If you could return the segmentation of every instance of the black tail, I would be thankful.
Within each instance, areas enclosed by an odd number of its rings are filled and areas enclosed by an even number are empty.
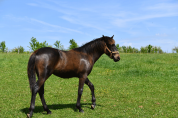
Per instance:
[[[28,64],[28,75],[30,87],[31,92],[32,90],[32,89],[36,82],[36,78],[35,67],[35,60],[36,56],[34,52],[30,57]]]

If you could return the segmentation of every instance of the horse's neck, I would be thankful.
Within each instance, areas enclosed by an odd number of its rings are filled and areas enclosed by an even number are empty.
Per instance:
[[[104,53],[104,44],[100,43],[102,44],[98,47],[92,47],[95,48],[92,53],[89,54],[93,54],[91,55],[93,58],[93,62],[95,63]]]
[[[89,47],[87,51],[84,49],[86,51],[83,51],[83,48],[85,47],[77,48],[75,50],[79,51],[77,50],[81,51],[82,49],[83,52],[88,54],[88,56],[89,54],[91,58],[92,57],[93,64],[94,63],[100,58],[103,53],[104,55],[104,49],[105,43],[100,41],[99,44],[100,45],[92,44],[94,45],[90,44],[87,45],[91,45],[87,47]]]
[[[94,63],[100,58],[103,53],[102,54],[98,54],[97,53],[93,54],[93,61]]]
[[[95,53],[94,51],[92,55],[90,55],[94,58],[93,59],[94,64],[104,53],[103,51],[96,51]]]

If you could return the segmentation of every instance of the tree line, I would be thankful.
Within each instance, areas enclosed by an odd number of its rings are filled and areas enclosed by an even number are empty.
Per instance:
[[[136,48],[129,46],[125,46],[119,47],[119,44],[116,44],[117,49],[122,53],[164,53],[162,49],[161,48],[161,47],[149,45],[144,47],[141,47],[140,50]],[[177,52],[178,54],[178,49]]]
[[[56,48],[62,50],[68,50],[73,49],[78,47],[78,45],[74,39],[72,39],[69,41],[70,45],[68,48],[69,49],[64,49],[64,47],[61,43],[61,42],[57,40],[53,45],[55,46],[53,46],[48,44],[46,41],[42,42],[37,41],[37,39],[33,37],[32,37],[29,43],[29,46],[28,46],[31,51],[33,51],[34,51],[40,48],[47,47],[51,47]],[[140,50],[136,48],[129,46],[121,46],[121,48],[119,44],[116,44],[116,46],[119,52],[122,53],[164,53],[161,48],[161,47],[149,45],[144,47],[141,47]],[[10,51],[6,46],[5,41],[1,41],[3,42],[0,42],[0,52],[7,52],[24,53],[25,51],[25,49],[21,46],[16,47]],[[178,53],[178,47],[176,47],[172,49],[172,51]],[[26,52],[30,52],[30,51],[26,51]]]
[[[73,49],[78,47],[78,46],[75,40],[73,39],[72,39],[69,41],[70,45],[68,49],[64,49],[64,47],[61,43],[61,42],[57,40],[54,44],[54,46],[50,45],[45,41],[43,42],[39,42],[36,38],[32,37],[29,43],[28,49],[29,47],[30,51],[26,51],[27,53],[33,51],[34,51],[40,48],[47,47],[51,47],[62,50],[68,50]],[[24,53],[25,51],[24,47],[20,46],[16,47],[10,51],[6,46],[5,41],[1,41],[3,42],[0,42],[0,52],[7,52],[20,53]]]

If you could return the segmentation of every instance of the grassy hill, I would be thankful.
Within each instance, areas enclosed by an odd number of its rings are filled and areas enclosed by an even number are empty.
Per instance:
[[[83,114],[76,111],[75,106],[77,98],[78,82],[78,78],[64,79],[55,76],[51,76],[45,83],[45,97],[47,104],[52,112],[52,115],[47,115],[43,110],[39,95],[36,98],[36,107],[33,116],[38,118],[45,117],[92,117],[163,117],[177,117],[178,115],[178,67],[178,54],[121,54],[121,59],[119,62],[115,62],[105,55],[102,56],[96,63],[91,73],[88,77],[95,86],[96,106],[95,110],[90,109],[91,101],[91,95],[89,89],[85,84],[81,102],[84,112]],[[27,74],[27,65],[30,54],[0,54],[0,117],[26,117],[30,103],[31,96]]]

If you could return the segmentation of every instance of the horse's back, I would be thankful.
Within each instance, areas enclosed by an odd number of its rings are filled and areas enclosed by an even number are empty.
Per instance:
[[[40,55],[45,54],[53,56],[56,56],[54,55],[58,56],[59,52],[59,50],[54,48],[48,47],[43,47],[45,48],[41,48],[37,50],[36,55]]]

